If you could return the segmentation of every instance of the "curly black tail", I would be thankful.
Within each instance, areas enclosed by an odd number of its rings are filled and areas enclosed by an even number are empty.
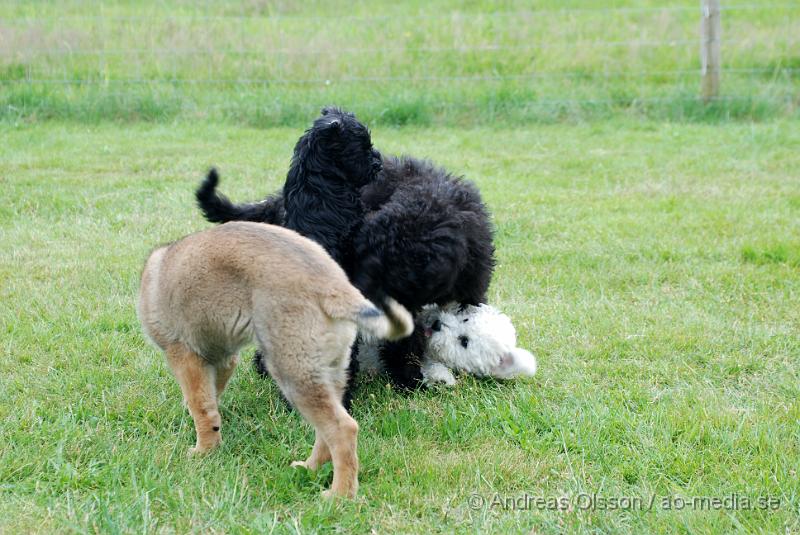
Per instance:
[[[284,220],[284,207],[282,194],[279,192],[269,196],[264,200],[256,203],[234,204],[224,195],[216,192],[216,188],[219,182],[219,175],[216,169],[212,168],[195,192],[197,203],[204,216],[209,222],[222,223],[233,221],[245,221],[258,222],[282,225]]]

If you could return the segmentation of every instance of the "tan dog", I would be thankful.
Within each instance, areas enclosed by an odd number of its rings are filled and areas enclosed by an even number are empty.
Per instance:
[[[397,339],[411,334],[414,322],[406,309],[389,299],[386,316],[349,283],[345,273],[318,244],[290,230],[260,223],[234,222],[199,232],[151,252],[143,271],[137,312],[146,334],[166,353],[167,360],[179,384],[196,426],[197,444],[190,452],[205,452],[221,443],[221,419],[218,410],[218,401],[237,363],[239,348],[250,342],[256,342],[263,353],[266,366],[286,397],[315,428],[316,438],[309,459],[291,464],[314,469],[332,459],[334,468],[333,484],[327,495],[354,496],[357,490],[358,461],[356,452],[357,424],[344,409],[341,403],[350,353],[359,326],[363,332],[380,338]]]

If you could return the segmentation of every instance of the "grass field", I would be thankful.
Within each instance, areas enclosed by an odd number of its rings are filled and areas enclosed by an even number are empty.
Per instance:
[[[796,116],[800,100],[796,89],[800,73],[800,5],[775,0],[723,3],[722,84],[720,99],[711,107],[698,102],[700,87],[699,33],[700,13],[698,2],[645,0],[563,1],[486,0],[421,2],[284,1],[214,2],[112,1],[87,5],[86,0],[2,2],[0,10],[0,118],[9,121],[40,119],[101,120],[210,120],[261,127],[305,125],[321,106],[333,102],[359,109],[361,117],[374,125],[464,125],[527,124],[603,118],[620,114],[670,120],[751,119]]]
[[[236,199],[257,198],[281,183],[298,129],[268,129],[196,124],[111,124],[43,123],[4,128],[0,145],[1,228],[0,489],[0,532],[351,532],[565,532],[795,532],[800,529],[800,412],[799,341],[800,195],[800,132],[795,121],[715,125],[616,120],[579,125],[562,124],[523,128],[375,128],[375,144],[383,150],[431,157],[477,181],[495,216],[499,264],[490,294],[492,302],[513,317],[523,345],[538,354],[541,372],[535,380],[501,383],[464,379],[456,388],[399,395],[379,381],[361,384],[354,413],[360,423],[361,493],[356,501],[330,505],[318,498],[331,476],[329,467],[317,476],[288,468],[289,461],[307,455],[313,440],[310,428],[284,409],[274,389],[245,365],[237,372],[224,400],[225,441],[221,450],[202,460],[186,458],[194,432],[163,358],[142,336],[133,310],[140,266],[150,247],[206,225],[193,205],[192,190],[208,164],[220,165],[224,190]],[[737,497],[734,510],[663,510],[662,498]],[[527,496],[570,500],[569,511],[511,510],[490,502]],[[742,499],[776,499],[775,510],[743,510]],[[613,498],[645,501],[631,510],[602,510]],[[596,510],[585,509],[594,493]]]
[[[73,532],[358,533],[565,533],[800,533],[800,94],[800,4],[768,0],[724,5],[722,97],[708,105],[699,101],[698,3],[643,0],[370,2],[266,0],[240,2],[34,0],[0,5],[0,534]],[[282,185],[294,143],[324,104],[349,107],[371,126],[376,147],[430,159],[477,182],[495,218],[498,265],[489,298],[515,321],[521,344],[540,358],[537,378],[503,383],[463,378],[457,387],[401,395],[379,380],[360,383],[353,414],[360,423],[361,491],[355,502],[322,502],[332,469],[314,475],[288,466],[311,451],[312,431],[247,364],[237,372],[223,401],[224,447],[204,459],[189,459],[194,428],[162,356],[142,336],[134,310],[140,268],[151,247],[208,226],[194,206],[192,191],[210,164],[220,166],[223,190],[236,200],[257,199]]]

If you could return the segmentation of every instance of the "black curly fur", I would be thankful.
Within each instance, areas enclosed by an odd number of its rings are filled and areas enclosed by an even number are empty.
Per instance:
[[[297,143],[283,194],[273,194],[260,203],[233,205],[211,188],[204,191],[202,200],[198,189],[198,201],[204,213],[223,217],[209,220],[221,222],[238,210],[244,214],[263,214],[262,222],[282,224],[318,241],[342,266],[356,287],[376,304],[382,305],[386,295],[392,296],[414,313],[428,303],[443,304],[454,301],[467,305],[484,303],[494,266],[493,231],[487,210],[476,187],[470,182],[455,176],[429,162],[407,157],[383,156],[382,166],[375,161],[381,155],[372,149],[368,130],[349,113],[327,108]],[[386,370],[396,384],[406,387],[418,386],[421,376],[416,345],[422,339],[418,328],[409,339],[384,345],[380,354]]]
[[[373,149],[369,130],[356,119],[354,115],[335,108],[325,108],[322,114],[297,142],[283,191],[284,215],[284,226],[320,243],[332,257],[348,271],[346,263],[352,249],[350,242],[363,218],[363,206],[360,200],[360,187],[374,180],[381,167],[380,153]]]
[[[284,206],[282,194],[278,193],[269,196],[261,202],[235,205],[225,196],[215,191],[219,181],[219,176],[217,170],[212,168],[205,179],[195,192],[197,203],[208,222],[221,223],[232,221],[264,222],[282,225],[284,217]]]
[[[384,158],[382,171],[377,179],[362,189],[362,199],[368,214],[353,243],[355,257],[361,259],[353,282],[368,296],[383,291],[414,312],[426,304],[434,303],[442,305],[453,301],[465,304],[476,305],[485,301],[494,266],[493,232],[487,210],[476,187],[470,182],[454,176],[428,162],[405,156]]]

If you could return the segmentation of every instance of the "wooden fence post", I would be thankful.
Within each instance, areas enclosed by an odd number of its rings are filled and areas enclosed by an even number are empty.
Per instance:
[[[702,96],[705,103],[719,96],[720,82],[720,47],[721,29],[720,0],[701,0],[701,54]]]

